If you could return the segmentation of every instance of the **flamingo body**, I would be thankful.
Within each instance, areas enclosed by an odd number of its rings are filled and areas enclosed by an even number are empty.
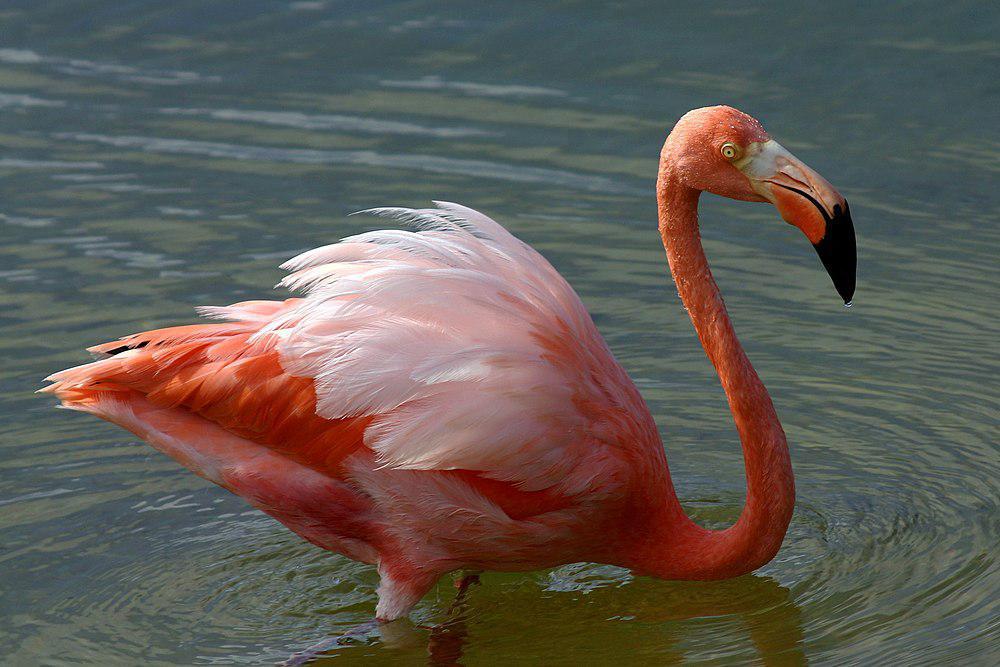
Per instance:
[[[201,309],[218,322],[148,331],[91,348],[99,360],[52,375],[49,387],[66,407],[88,412],[124,427],[200,475],[232,491],[316,545],[377,566],[382,580],[376,616],[385,621],[404,616],[442,575],[453,570],[528,570],[581,561],[604,561],[662,577],[711,579],[742,574],[770,559],[779,546],[791,513],[793,490],[784,437],[763,386],[726,330],[702,331],[698,318],[726,315],[697,240],[697,187],[663,185],[679,174],[661,163],[661,230],[674,273],[701,279],[677,284],[732,404],[748,464],[748,504],[739,522],[727,531],[703,530],[684,515],[674,493],[658,431],[636,387],[613,357],[574,290],[543,257],[485,215],[456,204],[437,202],[437,209],[376,209],[372,212],[406,221],[417,229],[373,231],[304,253],[283,265],[292,272],[280,284],[303,295],[283,301],[254,301]],[[744,141],[761,141],[755,125],[741,121]],[[763,199],[726,181],[729,196]]]
[[[200,475],[240,495],[314,544],[378,566],[385,581],[378,616],[391,617],[407,610],[442,574],[460,568],[499,570],[533,569],[588,559],[618,561],[627,542],[612,536],[629,533],[651,475],[664,476],[665,462],[657,430],[636,388],[613,358],[576,294],[546,260],[487,217],[458,205],[441,203],[439,209],[387,211],[423,227],[421,231],[378,230],[303,254],[284,265],[294,271],[282,283],[306,294],[283,302],[249,302],[202,311],[231,322],[177,327],[142,333],[90,349],[107,358],[54,375],[52,389],[66,404],[123,426]]]

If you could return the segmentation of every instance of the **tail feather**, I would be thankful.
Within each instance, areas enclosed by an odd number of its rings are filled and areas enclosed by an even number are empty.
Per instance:
[[[120,404],[136,404],[139,399],[159,409],[173,409],[203,419],[239,437],[267,447],[324,473],[335,474],[346,456],[363,446],[363,432],[370,418],[328,420],[317,415],[314,380],[287,374],[281,365],[273,336],[255,336],[270,320],[263,316],[277,317],[297,299],[284,302],[248,302],[229,307],[229,316],[246,311],[252,319],[233,322],[187,325],[143,332],[89,348],[100,359],[56,373],[45,379],[52,384],[39,391],[54,394],[66,408],[89,412],[115,423],[124,412]],[[121,425],[135,432],[136,420],[129,416]]]

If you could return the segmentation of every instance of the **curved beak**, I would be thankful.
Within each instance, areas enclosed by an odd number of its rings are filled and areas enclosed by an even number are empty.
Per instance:
[[[746,157],[735,164],[746,175],[755,191],[774,205],[784,220],[802,230],[813,245],[844,302],[849,305],[854,294],[856,283],[856,244],[854,228],[847,202],[831,184],[775,141],[769,140],[752,146]]]

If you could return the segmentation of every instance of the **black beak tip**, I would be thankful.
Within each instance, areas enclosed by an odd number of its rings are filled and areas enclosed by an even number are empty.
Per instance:
[[[843,207],[835,204],[832,217],[826,217],[826,234],[814,247],[832,280],[837,291],[846,305],[852,302],[856,286],[856,242],[855,233],[848,205],[845,200]]]

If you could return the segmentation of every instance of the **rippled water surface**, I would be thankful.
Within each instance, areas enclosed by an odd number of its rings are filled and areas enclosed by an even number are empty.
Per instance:
[[[464,202],[491,214],[544,252],[577,288],[613,349],[636,380],[661,426],[680,496],[698,521],[719,527],[736,518],[743,499],[742,460],[722,393],[670,282],[656,231],[653,185],[658,148],[674,119],[692,107],[726,101],[761,118],[772,134],[840,187],[852,203],[861,249],[856,307],[845,311],[809,245],[768,207],[705,197],[701,219],[708,253],[743,341],[773,396],[791,443],[799,496],[796,513],[779,557],[751,577],[710,584],[655,582],[612,567],[580,564],[546,572],[486,575],[463,613],[451,613],[452,585],[445,581],[419,605],[412,623],[366,634],[331,655],[365,664],[461,661],[466,664],[843,664],[992,665],[1000,662],[998,543],[998,137],[996,123],[1000,12],[994,3],[769,3],[556,2],[552,3],[340,2],[11,2],[0,6],[0,653],[8,664],[267,664],[370,618],[375,602],[373,570],[314,547],[110,425],[62,410],[32,392],[49,372],[86,360],[81,348],[125,333],[192,320],[192,307],[268,296],[283,258],[380,223],[345,214],[380,204],[421,205],[433,198]]]

